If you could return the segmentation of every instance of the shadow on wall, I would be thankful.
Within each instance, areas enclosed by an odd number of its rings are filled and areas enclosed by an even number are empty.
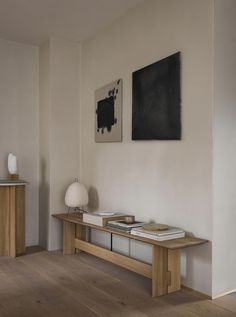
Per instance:
[[[201,292],[211,296],[212,294],[212,274],[208,275],[211,270],[212,258],[212,243],[209,241],[207,244],[201,245],[195,248],[187,248],[183,250],[181,255],[182,261],[184,265],[184,270],[182,266],[181,283],[185,286],[190,287]],[[198,271],[198,267],[201,267],[201,271]],[[202,269],[204,266],[204,270]],[[201,276],[201,278],[198,277]]]
[[[88,206],[89,210],[98,210],[99,206],[99,199],[97,189],[95,187],[91,186],[88,191],[89,198],[89,202]]]
[[[46,179],[47,172],[46,161],[43,159],[41,159],[40,164],[40,174],[39,195],[39,242],[41,247],[47,248],[48,236],[48,229],[49,209],[49,187],[48,183]]]
[[[6,171],[4,177],[5,178],[7,179],[8,177],[8,172],[9,174],[8,169],[8,155],[10,154],[7,153],[4,159],[4,167],[7,167],[3,169],[5,170],[3,171]]]

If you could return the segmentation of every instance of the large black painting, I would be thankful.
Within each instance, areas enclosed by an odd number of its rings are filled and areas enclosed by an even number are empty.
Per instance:
[[[133,77],[132,130],[132,140],[150,140],[154,139],[163,140],[181,140],[181,108],[180,85],[180,52],[179,52],[170,56],[137,71],[133,72]]]

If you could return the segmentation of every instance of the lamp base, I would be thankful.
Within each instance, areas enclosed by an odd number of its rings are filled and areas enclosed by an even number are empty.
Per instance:
[[[10,174],[9,172],[8,176],[8,180],[15,181],[15,180],[19,180],[19,174]]]
[[[73,210],[73,212],[79,212],[77,213],[81,214],[89,212],[81,208],[77,207],[73,208],[74,207],[68,207],[67,214],[69,217],[70,210]]]

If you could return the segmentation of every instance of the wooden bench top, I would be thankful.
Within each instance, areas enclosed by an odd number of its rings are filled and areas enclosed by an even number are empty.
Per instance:
[[[147,238],[134,235],[133,235],[129,233],[116,230],[109,227],[104,227],[95,225],[88,223],[83,222],[81,214],[76,213],[66,214],[68,213],[63,213],[61,214],[53,214],[52,216],[60,220],[61,220],[91,228],[110,233],[121,236],[140,241],[153,245],[157,245],[165,248],[174,250],[176,249],[180,249],[193,246],[204,244],[208,242],[208,240],[189,236],[182,238],[164,241],[158,241]]]

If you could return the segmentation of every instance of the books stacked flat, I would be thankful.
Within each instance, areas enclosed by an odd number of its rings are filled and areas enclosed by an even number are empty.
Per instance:
[[[117,230],[125,231],[126,232],[130,232],[132,229],[143,226],[144,224],[144,222],[135,221],[135,222],[130,224],[123,220],[115,220],[117,221],[112,220],[111,222],[111,220],[107,222],[107,226],[111,228],[113,228]]]
[[[150,230],[146,230],[141,227],[137,227],[139,228],[134,228],[131,230],[131,234],[147,238],[158,241],[162,241],[174,239],[181,238],[185,237],[185,233],[182,229],[173,227],[170,227],[166,230],[155,230],[157,231]]]
[[[115,220],[124,219],[124,218],[126,215],[121,213],[117,213],[108,211],[99,211],[95,212],[83,213],[83,222],[99,226],[106,226],[107,222],[111,220]]]

